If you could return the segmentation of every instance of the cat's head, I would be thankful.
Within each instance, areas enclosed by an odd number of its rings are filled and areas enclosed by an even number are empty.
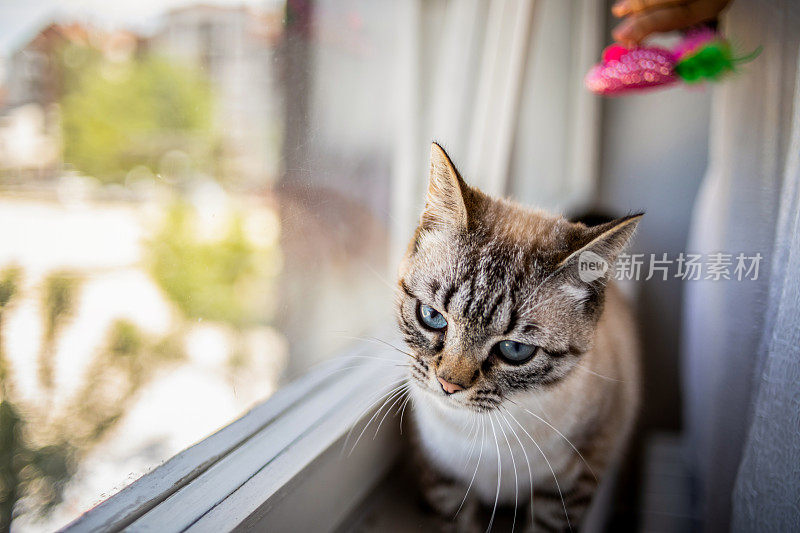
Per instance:
[[[400,266],[397,314],[400,328],[414,356],[411,383],[438,396],[445,403],[481,411],[492,409],[518,392],[552,386],[563,379],[591,346],[596,325],[603,309],[606,286],[617,257],[634,232],[641,215],[631,215],[593,228],[489,196],[465,183],[442,148],[433,143],[426,205],[419,225]]]

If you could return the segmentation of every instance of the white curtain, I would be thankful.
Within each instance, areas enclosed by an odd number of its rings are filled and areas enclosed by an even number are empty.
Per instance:
[[[441,142],[469,183],[493,194],[509,195],[530,204],[557,210],[585,205],[595,192],[599,139],[599,100],[583,88],[582,77],[600,54],[603,39],[604,3],[591,0],[409,0],[401,2],[397,22],[402,31],[398,43],[397,100],[394,104],[398,127],[393,170],[392,213],[395,254],[402,253],[423,204],[431,140]]]
[[[799,80],[800,3],[788,0],[734,0],[722,27],[741,55],[763,45],[762,55],[715,89],[711,129],[710,164],[696,205],[689,247],[692,253],[763,254],[758,280],[690,282],[686,284],[683,345],[684,408],[700,527],[705,531],[790,531],[797,527],[800,516],[800,262],[800,84]]]

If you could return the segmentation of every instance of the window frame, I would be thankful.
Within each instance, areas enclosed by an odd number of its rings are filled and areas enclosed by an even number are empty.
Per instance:
[[[193,531],[247,529],[263,527],[268,519],[271,530],[333,530],[346,519],[392,467],[399,453],[400,445],[396,430],[389,430],[390,424],[382,424],[379,432],[365,427],[372,422],[372,428],[378,426],[380,418],[375,414],[381,402],[374,403],[394,380],[402,378],[401,354],[373,346],[359,346],[321,365],[279,390],[240,418],[168,460],[130,485],[86,512],[61,530],[65,532],[91,532],[128,530]],[[298,513],[297,501],[314,501]]]

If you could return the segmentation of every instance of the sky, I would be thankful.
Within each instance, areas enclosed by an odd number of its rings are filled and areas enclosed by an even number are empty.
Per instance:
[[[0,54],[7,53],[22,41],[52,19],[86,21],[102,27],[119,27],[136,30],[145,33],[152,31],[156,26],[158,17],[161,13],[175,7],[192,4],[231,5],[246,5],[256,7],[274,7],[282,2],[278,0],[60,0],[0,0]]]

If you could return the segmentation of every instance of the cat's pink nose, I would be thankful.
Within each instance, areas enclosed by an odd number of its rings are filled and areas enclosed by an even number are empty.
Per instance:
[[[441,385],[443,390],[448,394],[452,394],[458,391],[463,390],[462,386],[449,382],[440,377],[436,377]]]

